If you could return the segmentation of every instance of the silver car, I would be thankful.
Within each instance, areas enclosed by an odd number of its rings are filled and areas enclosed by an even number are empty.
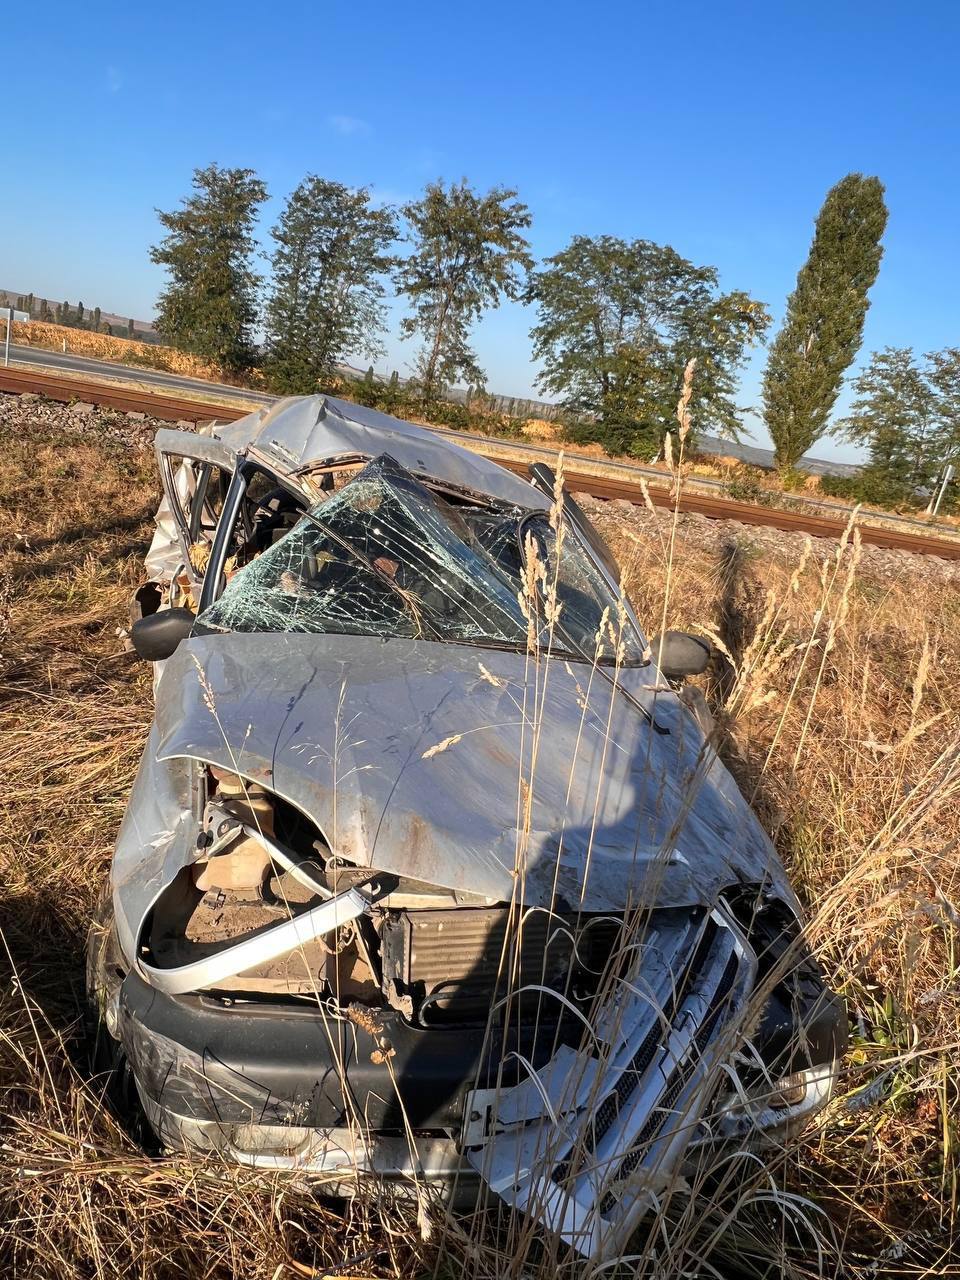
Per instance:
[[[493,1193],[583,1254],[601,1259],[619,1251],[642,1218],[720,1153],[752,1149],[801,1125],[827,1101],[846,1021],[803,942],[797,903],[776,853],[683,695],[682,678],[703,671],[711,654],[702,642],[675,632],[649,643],[619,587],[617,565],[573,500],[544,467],[523,478],[428,430],[326,396],[292,399],[205,434],[162,430],[155,441],[165,490],[131,638],[139,655],[156,663],[156,713],[113,856],[109,896],[90,936],[88,981],[113,1069],[133,1083],[151,1129],[167,1147],[210,1152],[259,1168],[315,1174],[338,1190],[377,1177],[457,1196]]]

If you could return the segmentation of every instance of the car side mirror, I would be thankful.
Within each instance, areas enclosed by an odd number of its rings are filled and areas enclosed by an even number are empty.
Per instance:
[[[176,607],[151,614],[136,621],[131,628],[131,641],[136,654],[142,659],[153,662],[164,660],[173,654],[182,640],[189,635],[196,620],[194,614],[186,608]]]
[[[712,648],[706,640],[688,633],[677,631],[666,631],[662,636],[654,637],[650,644],[653,659],[658,665],[663,675],[669,679],[679,679],[702,674],[706,669],[712,657]]]

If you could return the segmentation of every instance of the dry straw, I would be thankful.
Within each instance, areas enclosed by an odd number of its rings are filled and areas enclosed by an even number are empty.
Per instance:
[[[718,747],[779,844],[810,915],[809,941],[848,1000],[853,1036],[837,1098],[813,1133],[763,1157],[736,1155],[709,1181],[670,1185],[621,1267],[632,1275],[940,1275],[956,1273],[958,1080],[960,1071],[960,893],[956,831],[960,828],[960,595],[956,586],[920,579],[904,559],[902,575],[877,579],[864,571],[855,522],[830,552],[799,543],[793,561],[731,544],[722,561],[686,542],[678,513],[648,507],[651,534],[637,535],[632,518],[606,511],[599,517],[628,571],[629,593],[642,617],[710,634],[723,660],[704,687],[718,724]],[[286,1276],[456,1274],[480,1277],[582,1275],[585,1267],[526,1220],[503,1214],[494,1198],[464,1218],[442,1210],[423,1186],[415,1202],[398,1204],[383,1193],[332,1206],[304,1182],[253,1177],[215,1161],[146,1154],[112,1117],[84,1057],[82,944],[149,719],[149,674],[118,655],[117,630],[136,581],[158,487],[151,456],[102,443],[78,444],[6,431],[0,465],[1,571],[8,630],[0,675],[1,961],[8,971],[0,999],[0,1273],[38,1277]],[[536,788],[543,710],[558,663],[548,658],[564,620],[551,571],[534,556],[520,596],[531,629],[526,678],[516,689],[478,663],[478,677],[509,699],[523,730],[517,782],[514,918],[519,934],[532,917],[525,897],[524,858]],[[624,603],[602,622],[591,662],[573,665],[585,732],[597,700],[600,657],[612,657],[618,681]],[[500,959],[514,997],[544,1003],[557,995],[520,986],[514,945]],[[472,749],[467,732],[424,746],[424,757]],[[620,938],[624,958],[638,953],[644,918],[637,911]],[[678,482],[689,422],[690,372],[681,398]],[[558,539],[565,536],[562,492],[552,515]],[[338,771],[339,756],[315,766]]]

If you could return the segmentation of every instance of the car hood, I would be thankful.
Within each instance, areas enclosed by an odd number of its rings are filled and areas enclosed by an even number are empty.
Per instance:
[[[665,906],[710,903],[730,883],[767,881],[777,893],[792,899],[774,848],[716,753],[672,690],[654,690],[655,666],[621,672],[619,689],[586,664],[428,641],[341,636],[231,633],[193,637],[166,663],[157,694],[156,759],[168,761],[190,756],[229,769],[268,787],[311,818],[336,854],[356,864],[503,902],[518,894],[527,904],[593,911],[622,910],[633,902],[655,902]],[[157,868],[139,868],[156,883]]]

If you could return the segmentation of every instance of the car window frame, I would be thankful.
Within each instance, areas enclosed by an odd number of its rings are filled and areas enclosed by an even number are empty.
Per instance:
[[[154,444],[163,490],[175,524],[185,571],[193,583],[199,585],[205,575],[197,571],[191,561],[190,552],[194,522],[192,510],[189,524],[186,519],[176,485],[176,471],[173,464],[174,459],[191,462],[196,467],[194,499],[204,500],[211,470],[214,466],[231,475],[231,487],[235,478],[238,459],[237,452],[215,437],[161,427],[156,433]]]
[[[610,591],[613,601],[622,604],[626,619],[633,628],[640,643],[641,653],[645,655],[649,647],[649,641],[636,613],[620,582],[615,579],[607,566],[606,557],[600,555],[594,544],[594,537],[600,540],[600,535],[594,531],[581,511],[577,509],[578,518],[570,518],[567,523],[565,534],[572,534],[578,546],[598,572]],[[525,530],[527,525],[537,518],[550,519],[547,512],[530,512],[519,524],[517,534],[522,564],[526,564]],[[624,662],[623,666],[637,669],[650,665],[651,659],[646,656],[636,661]],[[610,556],[611,563],[615,563],[612,554],[601,539],[601,544]],[[563,631],[562,616],[558,627]]]
[[[282,487],[299,501],[308,505],[310,501],[301,487],[263,465],[243,455],[237,455],[235,470],[224,500],[199,594],[197,613],[198,617],[218,598],[226,584],[224,566],[227,559],[232,535],[240,515],[250,479],[257,474],[265,475],[275,487]]]

